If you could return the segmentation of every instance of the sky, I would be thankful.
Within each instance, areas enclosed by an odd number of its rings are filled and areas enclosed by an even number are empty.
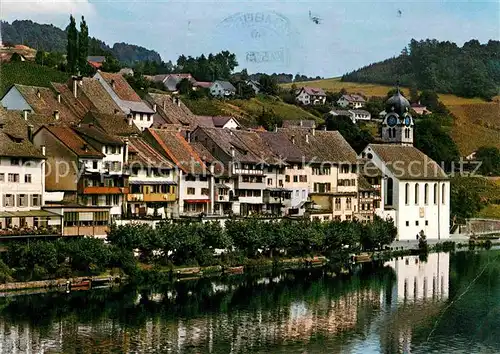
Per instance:
[[[3,0],[0,4],[0,15],[2,20],[11,22],[16,19],[29,19],[41,23],[50,23],[64,29],[69,22],[69,13],[73,14],[77,19],[84,15],[89,27],[90,35],[105,41],[109,45],[118,42],[125,42],[156,50],[164,61],[175,61],[180,54],[195,56],[223,50],[228,50],[236,54],[240,68],[247,68],[249,72],[271,72],[299,73],[311,76],[335,77],[371,63],[398,55],[412,38],[419,39],[432,38],[451,41],[460,45],[473,38],[483,43],[500,37],[500,1],[435,1],[427,0],[411,1],[401,0],[396,2],[367,0],[361,1],[246,1],[242,0],[224,1],[189,1],[140,0],[128,1],[106,0]]]

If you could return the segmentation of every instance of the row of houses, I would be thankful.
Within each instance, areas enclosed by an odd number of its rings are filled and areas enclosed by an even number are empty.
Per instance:
[[[232,117],[195,116],[179,99],[168,94],[150,93],[142,100],[120,74],[98,72],[93,78],[74,77],[66,84],[54,84],[49,88],[13,85],[1,100],[0,141],[0,193],[2,197],[0,212],[0,238],[26,235],[105,236],[111,222],[151,221],[166,219],[244,217],[248,216],[306,218],[321,220],[373,220],[375,213],[402,222],[398,211],[404,207],[396,195],[401,192],[397,173],[387,166],[392,160],[402,154],[423,161],[426,156],[411,145],[413,121],[408,124],[406,107],[399,109],[401,115],[387,121],[386,144],[370,146],[359,156],[338,132],[318,130],[314,124],[290,124],[271,132],[258,129],[245,129]],[[413,233],[422,227],[427,231],[434,232],[435,220],[427,219],[420,224],[407,224],[401,231]],[[434,214],[419,213],[419,218],[434,218]],[[440,171],[437,181],[446,180]],[[401,105],[400,101],[394,100],[393,105]]]

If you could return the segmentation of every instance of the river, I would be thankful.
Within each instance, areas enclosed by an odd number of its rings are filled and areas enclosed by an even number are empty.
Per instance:
[[[128,285],[120,288],[62,293],[51,293],[0,298],[0,353],[288,353],[500,353],[500,251],[484,251],[429,254],[426,260],[411,256],[384,262],[364,264],[354,267],[352,275],[333,276],[322,269],[286,271],[262,275],[237,275],[214,279],[185,280],[171,284],[140,286]]]

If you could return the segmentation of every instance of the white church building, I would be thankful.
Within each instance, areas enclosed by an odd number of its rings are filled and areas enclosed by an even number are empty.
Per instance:
[[[382,126],[382,144],[369,144],[361,154],[361,158],[372,162],[382,173],[381,192],[381,202],[376,214],[383,218],[392,218],[398,230],[397,240],[415,240],[422,230],[428,239],[449,239],[450,197],[450,183],[448,177],[439,165],[422,152],[413,146],[414,121],[409,112],[410,104],[399,91],[386,102],[386,114]]]

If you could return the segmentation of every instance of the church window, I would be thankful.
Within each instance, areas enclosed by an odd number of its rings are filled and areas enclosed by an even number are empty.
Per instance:
[[[445,185],[442,185],[442,195],[441,197],[443,206],[445,203]]]
[[[414,200],[415,198],[415,204],[418,205],[419,203],[419,185],[417,182],[415,185],[415,195]]]
[[[393,183],[393,179],[389,177],[387,181],[387,198],[386,205],[393,205],[393,194],[394,190]]]
[[[409,203],[409,183],[406,183],[405,186],[405,204],[408,205]]]
[[[438,203],[438,192],[437,185],[438,184],[434,183],[433,194],[434,200],[434,204],[437,205]]]
[[[424,204],[426,205],[428,204],[428,200],[429,186],[427,182],[424,187]]]

